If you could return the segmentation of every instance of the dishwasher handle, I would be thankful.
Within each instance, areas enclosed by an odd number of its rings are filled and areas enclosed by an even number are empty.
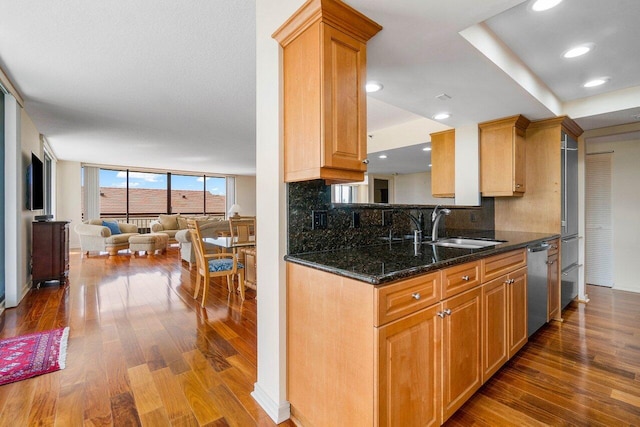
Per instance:
[[[545,251],[549,250],[550,246],[547,242],[542,242],[542,243],[526,247],[529,252],[538,252]]]

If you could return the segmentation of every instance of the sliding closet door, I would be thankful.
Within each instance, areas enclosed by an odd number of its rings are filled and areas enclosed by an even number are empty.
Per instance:
[[[586,207],[585,211],[586,223],[586,283],[603,286],[612,287],[614,282],[613,273],[613,233],[612,210],[612,153],[595,153],[586,155]]]

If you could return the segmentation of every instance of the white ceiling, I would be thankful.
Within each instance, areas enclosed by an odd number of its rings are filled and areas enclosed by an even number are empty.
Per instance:
[[[237,174],[255,174],[255,0],[194,0],[186,4],[146,0],[98,2],[29,0],[14,2],[3,0],[0,17],[0,63],[25,99],[25,108],[60,159],[112,165]],[[442,123],[456,127],[521,113],[534,120],[568,113],[586,129],[633,122],[640,109],[640,52],[638,47],[640,2],[636,0],[565,0],[555,9],[534,15],[522,0],[461,0],[446,2],[431,0],[348,0],[349,4],[385,27],[368,45],[368,78],[384,83],[384,90],[371,96],[369,107],[369,131],[373,131],[445,110],[453,115]],[[591,55],[568,62],[559,56],[574,42],[597,43]],[[612,78],[606,86],[589,90],[579,87],[587,77],[603,75]],[[489,52],[480,53],[492,36],[501,63]],[[453,97],[445,102],[434,98],[443,92]],[[480,39],[467,35],[468,29],[481,31]]]

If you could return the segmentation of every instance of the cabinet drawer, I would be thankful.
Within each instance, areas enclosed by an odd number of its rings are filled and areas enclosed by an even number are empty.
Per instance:
[[[526,249],[522,249],[512,251],[486,258],[481,261],[481,270],[482,274],[481,279],[483,283],[510,272],[523,267],[526,266]]]
[[[480,262],[476,261],[447,268],[442,271],[442,299],[447,298],[470,289],[480,284]]]
[[[375,322],[375,326],[379,326],[429,306],[440,301],[440,271],[401,281],[397,283],[379,287],[375,291],[375,306],[377,310]]]
[[[552,256],[553,255],[558,254],[559,248],[560,242],[559,244],[559,239],[553,239],[546,242],[549,244],[548,256]]]

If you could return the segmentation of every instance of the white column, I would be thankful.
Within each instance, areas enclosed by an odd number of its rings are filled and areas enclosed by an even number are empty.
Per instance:
[[[23,228],[21,219],[24,199],[22,195],[23,183],[25,179],[21,165],[21,109],[13,95],[5,94],[5,101],[5,241],[5,280],[6,308],[16,307],[22,297],[22,277],[20,272],[24,271],[23,266],[23,256],[24,244],[20,238],[20,234]]]
[[[270,35],[303,4],[303,0],[261,0],[256,3],[256,86],[257,94],[256,116],[257,154],[256,189],[258,244],[257,248],[258,300],[257,314],[258,348],[257,360],[258,374],[252,395],[275,422],[281,422],[290,417],[289,405],[286,399],[286,277],[283,257],[286,252],[286,187],[283,181],[282,107],[281,50],[277,42]]]
[[[474,206],[479,206],[481,202],[480,197],[479,156],[479,133],[477,123],[464,126],[456,127],[455,132],[455,205]]]

